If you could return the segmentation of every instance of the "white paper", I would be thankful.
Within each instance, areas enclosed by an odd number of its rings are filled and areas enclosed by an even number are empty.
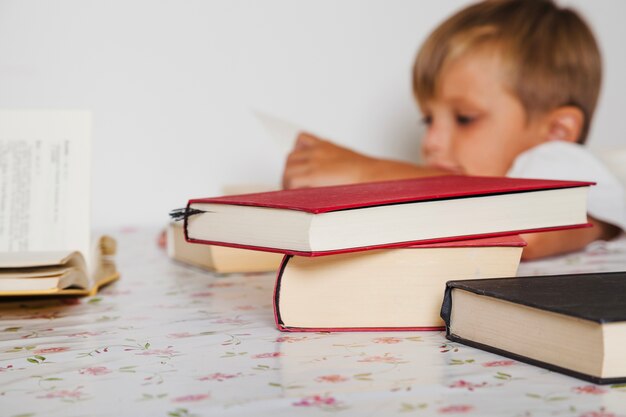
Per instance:
[[[300,133],[306,130],[297,125],[279,118],[257,110],[252,110],[254,115],[267,132],[268,136],[274,143],[285,157],[291,152],[295,144],[295,141]]]
[[[91,146],[90,141],[91,115],[84,111],[8,111],[0,111],[0,252],[71,251],[79,251],[86,257],[90,257],[90,168]]]

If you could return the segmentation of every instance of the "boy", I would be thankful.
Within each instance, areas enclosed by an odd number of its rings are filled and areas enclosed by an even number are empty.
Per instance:
[[[451,174],[591,180],[599,183],[590,190],[589,221],[595,227],[564,231],[524,235],[529,245],[524,252],[525,259],[543,257],[581,249],[594,240],[614,238],[626,225],[626,213],[623,189],[617,180],[582,147],[595,109],[601,81],[601,57],[592,32],[576,12],[558,7],[550,0],[483,1],[463,9],[442,23],[428,38],[420,49],[413,70],[413,90],[428,130],[421,144],[425,165],[419,166],[404,162],[371,158],[307,134],[301,134],[287,160],[283,178],[284,188],[291,188]]]

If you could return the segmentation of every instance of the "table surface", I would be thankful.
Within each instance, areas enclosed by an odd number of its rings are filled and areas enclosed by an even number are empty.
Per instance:
[[[123,278],[96,296],[82,299],[12,301],[0,303],[0,416],[62,416],[147,415],[151,416],[260,415],[284,416],[333,413],[344,416],[431,415],[521,416],[572,416],[597,417],[626,416],[626,385],[599,386],[445,340],[443,332],[327,333],[281,333],[275,329],[271,303],[274,277],[271,273],[221,276],[173,263],[155,246],[156,230],[124,230],[117,233],[119,248],[118,264]],[[520,265],[519,275],[626,270],[626,237],[610,242],[592,244],[585,252]]]

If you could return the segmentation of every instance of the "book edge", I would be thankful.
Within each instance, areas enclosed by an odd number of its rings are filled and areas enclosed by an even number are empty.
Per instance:
[[[104,287],[116,281],[120,278],[120,272],[115,272],[114,274],[108,275],[97,282],[90,288],[86,289],[56,289],[32,291],[33,290],[25,291],[6,291],[0,292],[0,297],[23,297],[55,296],[59,295],[64,296],[92,296],[96,294]]]
[[[282,320],[280,316],[279,300],[280,296],[280,285],[282,280],[282,276],[285,268],[289,260],[293,256],[289,255],[285,255],[278,270],[274,287],[273,296],[273,308],[274,318],[275,324],[278,330],[283,331],[284,328]]]
[[[421,246],[431,244],[436,244],[484,238],[509,236],[522,234],[574,229],[583,228],[593,226],[589,223],[533,229],[517,230],[503,232],[461,236],[457,236],[395,243],[348,248],[326,251],[312,251],[310,252],[250,245],[240,244],[227,242],[211,241],[194,238],[189,238],[187,223],[187,219],[185,219],[185,235],[187,242],[199,244],[223,246],[245,249],[278,253],[289,255],[312,257],[325,256],[346,253],[351,253],[379,249],[405,248],[415,246]],[[516,247],[525,245],[509,245]]]
[[[293,327],[281,325],[277,325],[278,330],[282,332],[293,333],[299,332],[308,333],[312,332],[323,333],[355,332],[400,332],[423,331],[443,331],[445,327],[348,327],[326,328],[311,328]]]
[[[483,296],[489,297],[521,305],[540,310],[563,315],[563,316],[572,317],[602,324],[607,323],[618,323],[626,321],[626,320],[617,320],[599,319],[586,316],[565,311],[559,308],[555,308],[549,305],[540,305],[531,301],[527,302],[523,300],[499,296],[492,291],[476,289],[470,286],[474,282],[479,282],[499,280],[539,279],[544,279],[549,277],[566,278],[574,276],[588,276],[625,275],[626,271],[613,271],[611,272],[595,272],[591,273],[544,275],[512,277],[508,277],[485,279],[486,278],[467,280],[455,280],[446,282],[446,289],[444,295],[444,304],[442,307],[442,317],[446,323],[444,316],[444,305],[448,303],[447,307],[448,321],[451,310],[451,290],[455,288]]]
[[[204,198],[195,198],[188,200],[187,209],[193,204],[217,204],[260,207],[300,211],[312,214],[321,214],[336,211],[405,203],[455,199],[518,193],[547,191],[552,190],[570,188],[589,187],[596,184],[592,182],[561,180],[531,179],[521,178],[473,176],[470,178],[515,180],[526,181],[517,187],[501,187],[501,189],[488,192],[483,191],[467,192],[459,192],[455,194],[417,198],[391,198],[387,200],[372,201],[371,204],[364,205],[344,204],[334,206],[318,207],[307,207],[303,205],[260,202],[251,201],[248,197],[274,195],[290,191],[292,190],[284,190],[245,194],[233,196],[223,196]],[[347,187],[370,186],[374,184],[383,188],[388,183],[411,182],[417,179],[410,179],[339,185],[309,188],[304,191],[312,194],[322,190],[330,191],[343,190]],[[465,178],[469,176],[439,176],[427,178]],[[248,200],[236,199],[245,196]]]
[[[579,379],[602,385],[620,383],[626,382],[626,377],[603,378],[578,372],[570,369],[557,366],[528,357],[480,343],[465,339],[449,332],[449,325],[446,326],[446,339],[456,342],[475,348],[486,351],[515,360],[562,374]]]

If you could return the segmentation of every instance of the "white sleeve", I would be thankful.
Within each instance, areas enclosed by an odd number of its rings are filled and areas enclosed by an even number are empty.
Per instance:
[[[626,198],[624,187],[606,167],[582,145],[561,141],[550,141],[526,151],[517,157],[512,167],[507,174],[508,177],[588,181],[596,181],[597,185],[590,187],[588,203],[588,214],[594,218],[626,230]]]

